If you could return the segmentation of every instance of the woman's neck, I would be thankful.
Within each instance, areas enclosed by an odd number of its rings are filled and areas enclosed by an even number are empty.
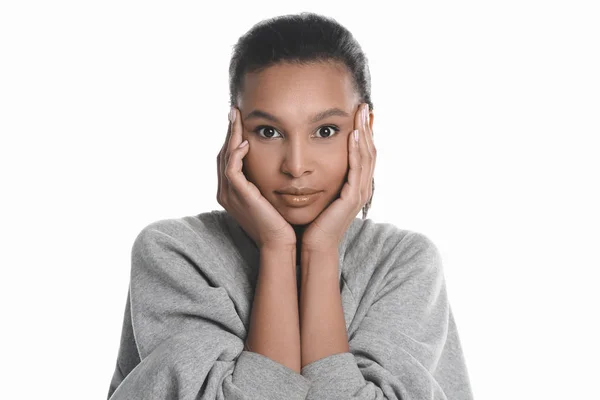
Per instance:
[[[297,265],[300,265],[301,259],[302,240],[302,236],[306,227],[306,225],[293,225],[293,228],[295,232],[297,240],[296,247],[296,261]]]

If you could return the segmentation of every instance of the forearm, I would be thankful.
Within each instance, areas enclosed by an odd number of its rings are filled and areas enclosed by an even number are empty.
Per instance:
[[[303,252],[301,256],[302,269],[301,274],[300,318],[301,336],[301,368],[313,362],[331,355],[348,352],[349,348],[338,278],[338,267],[339,259],[337,250],[328,252],[318,253]]]
[[[253,302],[250,325],[247,341],[247,345],[251,351],[261,354],[295,371],[300,374],[300,336],[297,285],[296,278],[296,248],[261,249],[260,256],[260,268]]]

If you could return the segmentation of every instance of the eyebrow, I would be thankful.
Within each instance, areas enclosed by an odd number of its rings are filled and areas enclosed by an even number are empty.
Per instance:
[[[331,116],[338,116],[349,117],[349,114],[342,110],[338,108],[331,108],[324,111],[318,113],[311,117],[309,121],[311,123],[315,123]],[[245,121],[255,118],[263,118],[272,121],[281,125],[281,121],[276,117],[266,112],[261,110],[255,109],[246,116]]]

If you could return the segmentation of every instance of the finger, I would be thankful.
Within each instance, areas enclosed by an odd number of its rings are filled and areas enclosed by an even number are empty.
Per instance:
[[[231,127],[228,142],[228,147],[229,153],[235,149],[240,145],[242,141],[241,128],[241,123],[239,114],[237,108],[233,107],[232,110],[232,117],[233,121],[230,124]]]
[[[235,107],[231,107],[229,117],[230,121],[228,125],[228,129],[225,141],[223,146],[222,155],[225,164],[226,164],[233,149],[234,149],[240,144],[232,145],[232,137],[235,130],[235,121],[232,122],[232,118],[236,118]]]
[[[241,114],[237,108],[233,106],[231,116],[232,120],[231,124],[231,129],[229,141],[229,147],[230,151],[235,152],[229,158],[232,162],[232,167],[234,171],[229,182],[238,196],[245,199],[248,188],[248,181],[243,172],[243,159],[248,152],[250,147],[247,140],[243,141],[242,132]],[[240,147],[244,142],[246,142],[244,146]]]
[[[218,187],[217,192],[217,197],[216,195],[217,202],[221,203],[220,202],[222,186],[221,180],[222,182],[221,175],[221,159],[220,152],[216,159],[217,165]]]
[[[350,196],[356,198],[361,204],[364,200],[361,196],[361,182],[363,170],[361,162],[360,148],[360,137],[358,141],[355,140],[355,132],[360,136],[360,132],[355,129],[349,136],[349,171],[347,180],[348,182],[349,192],[343,194],[346,196]]]
[[[231,132],[232,126],[231,120],[233,108],[230,108],[230,111],[228,115],[228,126],[225,139],[223,143],[223,145],[219,154],[222,156],[226,155],[228,151],[229,147],[229,141],[231,136]]]
[[[230,184],[229,189],[233,191],[237,196],[244,200],[245,199],[248,183],[242,171],[243,163],[243,159],[249,150],[249,144],[246,139],[243,146],[239,146],[232,151],[227,163],[226,168],[225,175]]]
[[[359,147],[363,172],[361,176],[360,188],[361,192],[361,200],[363,204],[367,202],[369,194],[371,176],[370,178],[371,170],[370,161],[372,157],[368,145],[367,133],[365,129],[365,111],[368,110],[368,103],[364,103],[360,105],[357,117],[358,117],[356,123],[358,127],[354,128],[359,130]]]
[[[227,159],[228,155],[229,140],[231,135],[231,129],[232,125],[231,123],[233,107],[232,109],[231,107],[228,116],[229,121],[227,130],[226,137],[221,148],[217,157],[218,188],[217,195],[217,200],[222,197],[222,191],[224,188],[225,181],[224,183],[222,177],[224,173],[224,165]]]
[[[365,117],[363,121],[363,129],[364,133],[363,137],[364,141],[364,145],[367,149],[368,157],[364,160],[369,171],[365,176],[366,180],[365,190],[366,190],[367,202],[370,197],[373,189],[372,184],[376,160],[376,149],[374,143],[373,133],[370,124],[370,108],[368,103],[364,104]]]
[[[364,134],[360,136],[362,136],[364,148],[370,154],[371,146],[370,141],[372,135],[370,130],[368,121],[370,112],[368,103],[364,103],[362,111],[363,111],[363,117],[361,120],[361,129]]]
[[[370,122],[371,112],[370,107],[368,103],[365,103],[366,112],[365,125],[365,130],[369,133],[369,137],[373,138],[373,131],[372,131]]]

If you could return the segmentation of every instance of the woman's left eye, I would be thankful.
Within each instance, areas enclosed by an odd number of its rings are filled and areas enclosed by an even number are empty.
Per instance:
[[[321,131],[322,133],[327,135],[323,138],[327,138],[333,136],[340,130],[338,127],[334,126],[321,126],[317,131],[317,132]]]

